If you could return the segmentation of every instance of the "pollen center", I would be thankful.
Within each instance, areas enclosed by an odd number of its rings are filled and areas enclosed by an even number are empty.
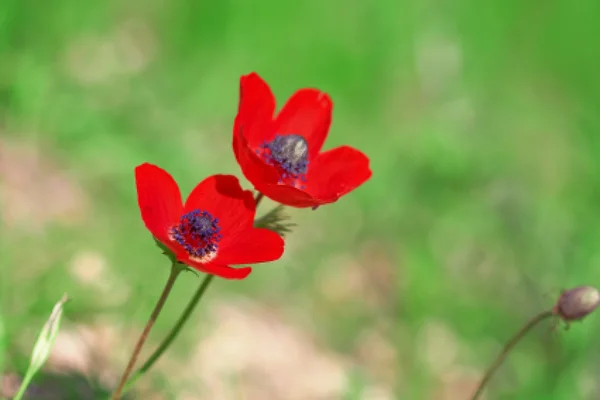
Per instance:
[[[218,244],[221,239],[220,230],[218,219],[214,217],[206,211],[196,209],[180,217],[180,222],[171,228],[170,235],[171,239],[180,244],[191,257],[205,261],[214,256],[218,248]]]
[[[291,134],[289,135],[277,135],[272,141],[263,143],[257,153],[262,156],[267,163],[277,167],[280,177],[280,183],[283,183],[304,188],[298,183],[306,181],[305,175],[308,169],[308,144],[302,135]]]

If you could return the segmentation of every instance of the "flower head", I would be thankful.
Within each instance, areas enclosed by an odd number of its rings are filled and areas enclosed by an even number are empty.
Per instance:
[[[170,252],[177,261],[202,272],[213,274],[229,279],[244,279],[251,271],[251,267],[233,268],[229,265],[261,263],[279,259],[283,253],[284,243],[281,237],[276,233],[266,229],[257,229],[253,227],[256,206],[251,192],[242,189],[237,178],[230,175],[214,175],[205,179],[194,188],[184,204],[177,184],[170,174],[155,165],[145,163],[135,168],[135,173],[138,201],[142,218],[147,228],[161,245]]]
[[[331,124],[333,103],[327,94],[316,89],[300,89],[293,94],[277,115],[275,115],[275,98],[269,86],[255,72],[241,77],[239,105],[234,127],[233,146],[236,157],[246,178],[264,195],[282,204],[297,207],[315,207],[337,201],[340,197],[355,189],[371,177],[368,157],[352,147],[344,146],[321,152]]]
[[[600,304],[600,292],[595,287],[589,286],[579,286],[563,292],[553,309],[554,314],[560,317],[566,322],[581,320],[582,319],[593,312]]]

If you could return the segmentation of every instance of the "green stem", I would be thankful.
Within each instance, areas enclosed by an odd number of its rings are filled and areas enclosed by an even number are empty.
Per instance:
[[[261,202],[264,197],[264,194],[260,192],[257,192],[256,196],[255,197],[255,201],[256,207],[257,209],[260,202]]]
[[[111,398],[113,400],[118,400],[120,399],[127,380],[133,370],[142,348],[147,339],[149,333],[160,313],[172,289],[176,279],[183,268],[175,262],[171,268],[170,274],[162,293],[135,347],[128,364],[122,376],[116,389]]]
[[[126,384],[123,391],[125,393],[133,386],[135,382],[147,372],[162,355],[175,339],[201,299],[215,276],[210,274],[206,276],[184,311],[175,325],[164,340],[137,372],[132,377]]]
[[[13,400],[21,400],[25,393],[33,377],[33,374],[28,372],[23,379],[17,393],[13,398]]]
[[[183,327],[202,298],[207,289],[214,278],[214,275],[208,274],[205,278],[192,298],[188,303],[184,311],[175,325],[171,330],[167,336],[159,346],[142,366],[125,384],[121,392],[125,393],[136,383],[135,382],[145,374],[156,362],[169,347],[176,338]],[[257,192],[255,199],[256,208],[262,200],[264,196],[261,192]]]
[[[548,310],[537,315],[527,322],[505,345],[502,351],[490,366],[481,380],[475,393],[470,400],[476,400],[480,397],[493,375],[503,362],[512,349],[513,349],[528,332],[539,323],[544,320],[555,315],[552,310]]]

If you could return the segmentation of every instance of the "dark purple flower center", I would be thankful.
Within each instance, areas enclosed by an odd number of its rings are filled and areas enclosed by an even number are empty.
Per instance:
[[[182,246],[191,257],[198,258],[203,258],[213,255],[217,250],[218,244],[222,237],[220,233],[219,221],[206,211],[196,209],[180,217],[179,223],[171,228],[170,235],[172,239]]]
[[[308,159],[308,144],[302,135],[291,134],[289,135],[276,135],[272,141],[263,143],[257,153],[269,164],[277,167],[280,177],[280,183],[284,183],[303,188],[303,186],[297,184],[300,182],[306,182],[305,175],[308,169],[309,160]]]

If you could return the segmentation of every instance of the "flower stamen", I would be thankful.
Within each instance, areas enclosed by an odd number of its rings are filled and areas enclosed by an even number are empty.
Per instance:
[[[306,174],[309,162],[308,157],[308,144],[302,135],[290,134],[288,135],[276,135],[272,141],[261,144],[260,149],[256,151],[263,159],[267,163],[276,167],[280,176],[279,183],[283,183],[303,189],[306,187],[300,183],[306,181]]]
[[[170,238],[182,246],[192,259],[201,262],[207,262],[214,258],[218,249],[218,244],[222,237],[220,233],[220,228],[218,218],[214,218],[209,212],[195,209],[181,217],[179,223],[170,228]]]

